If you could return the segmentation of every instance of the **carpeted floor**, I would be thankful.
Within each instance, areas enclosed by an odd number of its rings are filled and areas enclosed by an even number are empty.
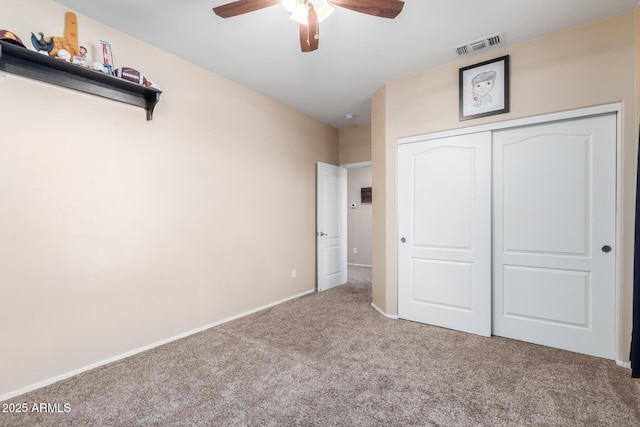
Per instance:
[[[32,412],[25,414],[0,413],[0,426],[133,426],[138,425],[183,426],[190,425],[219,426],[259,425],[340,426],[640,426],[640,382],[631,379],[629,370],[616,366],[615,362],[496,337],[486,338],[381,316],[371,308],[370,268],[351,267],[349,284],[323,293],[309,295],[63,381],[5,402],[57,402],[70,404],[70,412],[51,414]]]

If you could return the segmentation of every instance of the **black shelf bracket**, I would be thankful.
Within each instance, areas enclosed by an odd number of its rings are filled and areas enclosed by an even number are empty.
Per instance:
[[[131,82],[97,71],[50,57],[4,41],[0,41],[0,71],[14,74],[95,95],[137,106],[144,108],[147,114],[147,120],[152,120],[154,108],[159,101],[162,91],[149,87]]]

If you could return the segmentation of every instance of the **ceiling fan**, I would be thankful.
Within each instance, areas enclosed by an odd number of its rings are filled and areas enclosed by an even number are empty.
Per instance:
[[[291,18],[300,24],[300,40],[302,52],[310,52],[318,49],[319,41],[319,24],[331,14],[334,9],[331,5],[339,6],[357,12],[384,18],[394,19],[403,9],[404,1],[398,0],[239,0],[212,9],[221,18],[228,18],[251,12],[281,3],[287,11],[291,13]]]

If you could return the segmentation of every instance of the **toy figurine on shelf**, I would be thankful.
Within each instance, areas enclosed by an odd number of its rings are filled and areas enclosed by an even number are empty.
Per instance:
[[[66,50],[71,58],[79,54],[78,37],[78,28],[76,15],[72,12],[67,12],[65,16],[65,33],[64,37],[45,37],[43,33],[39,31],[40,39],[33,32],[31,35],[31,40],[33,45],[36,50],[42,53],[45,53],[53,57],[58,57],[58,50]],[[65,57],[67,56],[64,52],[61,57]]]
[[[87,48],[83,46],[80,46],[78,55],[74,56],[72,62],[77,65],[79,65],[85,68],[86,64]]]
[[[66,62],[70,62],[71,60],[71,54],[65,49],[59,49],[56,54],[56,59],[62,60]]]
[[[46,41],[43,33],[39,31],[40,39],[33,33],[31,33],[31,41],[33,45],[37,52],[47,55],[49,55],[49,50],[53,48],[53,43]]]
[[[93,62],[89,68],[95,71],[98,71],[107,74],[109,74],[108,68],[104,67],[103,63],[99,62],[95,61],[97,62]]]
[[[108,71],[108,75],[114,76],[114,64],[112,50],[110,45],[107,41],[100,40],[100,44],[102,45],[103,55],[103,65]]]

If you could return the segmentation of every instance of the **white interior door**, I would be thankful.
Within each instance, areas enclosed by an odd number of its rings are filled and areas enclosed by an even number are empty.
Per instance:
[[[491,134],[486,132],[401,145],[398,149],[398,176],[399,256],[399,317],[407,319],[487,336],[491,333]]]
[[[494,229],[493,266],[494,286],[494,334],[610,359],[614,358],[616,164],[616,115],[609,115],[497,131],[493,133]]]
[[[342,167],[318,162],[317,171],[317,273],[318,291],[323,291],[347,282],[347,170]]]

